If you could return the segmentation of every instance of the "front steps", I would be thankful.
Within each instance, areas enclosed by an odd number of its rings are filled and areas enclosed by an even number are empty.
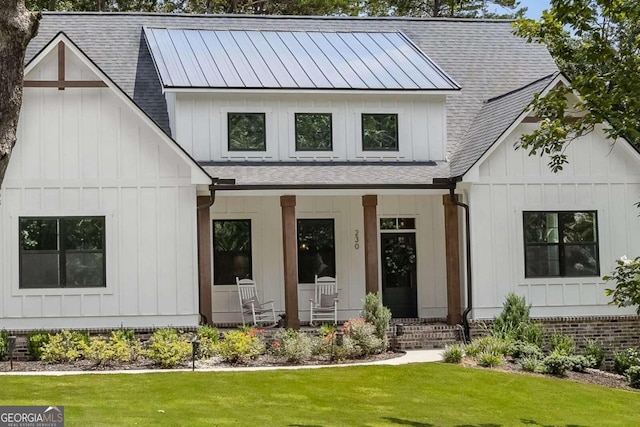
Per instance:
[[[426,349],[442,349],[450,345],[461,343],[463,335],[461,326],[457,325],[447,325],[442,319],[393,319],[387,333],[390,345],[399,350]],[[398,325],[402,325],[400,329]]]

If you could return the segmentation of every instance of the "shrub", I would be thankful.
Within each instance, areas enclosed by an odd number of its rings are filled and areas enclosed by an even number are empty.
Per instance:
[[[556,352],[568,356],[573,354],[575,350],[575,343],[573,338],[567,335],[563,334],[559,334],[553,333],[550,338],[551,352]]]
[[[567,370],[571,369],[573,365],[571,360],[569,356],[565,354],[560,352],[555,351],[543,359],[542,363],[545,369],[545,372],[554,375],[560,376],[564,375]]]
[[[539,372],[541,369],[541,363],[539,359],[533,356],[527,356],[520,359],[518,363],[524,371],[533,372]]]
[[[385,349],[387,345],[387,338],[386,331],[389,326],[392,315],[390,310],[381,304],[380,300],[377,294],[372,293],[368,293],[365,297],[363,309],[361,314],[365,321],[374,325],[376,332],[376,336],[383,341]]]
[[[318,333],[320,337],[326,337],[332,335],[337,329],[336,325],[332,324],[323,323],[320,327],[319,329],[319,333]]]
[[[585,341],[584,357],[592,358],[594,362],[593,367],[597,369],[601,369],[604,363],[605,358],[606,354],[603,348],[597,341],[589,339]]]
[[[593,368],[596,362],[592,357],[588,357],[580,355],[572,355],[574,356],[569,356],[569,360],[571,364],[571,370],[577,372],[584,372],[588,368]]]
[[[311,351],[312,355],[317,356],[323,356],[330,355],[330,349],[332,341],[332,335],[323,336],[320,335],[316,336],[310,337],[311,343],[310,342],[311,347]]]
[[[494,320],[492,331],[493,334],[504,338],[508,337],[512,338],[516,338],[517,332],[521,325],[529,322],[530,306],[526,304],[525,297],[520,297],[513,293],[507,295],[506,300],[503,304],[503,308],[501,312]]]
[[[354,340],[347,335],[343,337],[343,346],[334,345],[330,345],[329,348],[331,359],[339,361],[356,358],[359,354],[359,350],[356,346]]]
[[[616,285],[615,289],[606,289],[605,294],[612,297],[612,303],[618,305],[619,307],[636,306],[636,313],[640,315],[640,257],[631,260],[624,256],[616,261],[617,266],[611,274],[602,278],[606,281],[614,281]]]
[[[494,336],[490,335],[488,336],[480,337],[465,346],[465,353],[471,357],[476,357],[482,353],[489,353],[504,356],[512,353],[512,344],[510,341]]]
[[[92,338],[86,352],[86,358],[94,362],[98,365],[109,365],[113,363],[125,363],[135,361],[139,355],[141,346],[140,341],[135,339],[132,331],[117,330],[111,332],[109,339],[107,340],[102,337]]]
[[[620,375],[624,375],[629,368],[633,366],[640,366],[640,352],[634,348],[630,348],[620,353],[616,353],[614,356],[614,371]]]
[[[357,356],[362,357],[380,353],[386,349],[385,341],[377,336],[377,332],[374,325],[360,318],[361,319],[352,319],[346,322],[344,326],[344,331],[345,335],[352,339],[357,351]]]
[[[34,360],[41,360],[43,347],[49,342],[50,338],[50,334],[46,332],[42,331],[30,331],[27,336],[27,348],[28,352]]]
[[[88,348],[89,337],[87,333],[83,332],[62,330],[60,333],[54,334],[49,337],[49,342],[42,347],[41,360],[54,363],[60,363],[78,360],[83,358]]]
[[[312,340],[307,334],[291,329],[281,329],[275,334],[275,339],[271,347],[272,353],[277,357],[285,359],[288,363],[300,363],[310,359],[312,352]]]
[[[502,365],[504,360],[502,355],[494,353],[488,352],[481,352],[476,358],[477,364],[484,367],[493,367]]]
[[[258,336],[258,331],[255,329],[248,329],[243,329],[231,331],[225,333],[222,340],[216,345],[216,352],[224,362],[235,364],[240,363],[245,363],[249,360],[256,357],[261,354],[264,349],[264,345]]]
[[[442,355],[444,363],[453,363],[457,364],[461,362],[464,355],[464,350],[463,346],[456,344],[457,345],[448,346],[444,351]]]
[[[511,354],[514,358],[518,359],[527,358],[534,358],[538,360],[543,359],[543,353],[541,349],[536,345],[528,342],[521,341],[517,341],[513,343],[511,350]]]
[[[537,322],[528,322],[521,325],[515,337],[515,339],[534,345],[541,348],[546,333],[542,324]]]
[[[636,365],[631,367],[626,371],[625,375],[627,378],[631,387],[636,388],[640,388],[640,365]]]
[[[0,360],[5,360],[3,359],[7,356],[8,350],[8,333],[6,330],[2,330],[1,332],[0,330]]]
[[[155,331],[149,340],[147,349],[143,352],[144,356],[158,364],[163,368],[171,368],[181,361],[186,360],[191,356],[192,350],[191,344],[186,338],[182,336],[175,329],[166,328]]]
[[[216,347],[219,341],[219,333],[218,329],[210,326],[202,326],[197,330],[196,337],[199,343],[198,358],[210,358],[214,356],[216,351]]]

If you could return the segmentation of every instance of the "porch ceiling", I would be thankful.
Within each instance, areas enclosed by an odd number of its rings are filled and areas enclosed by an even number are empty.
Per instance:
[[[327,162],[310,164],[292,163],[245,163],[200,163],[211,176],[227,179],[235,179],[236,185],[277,185],[361,185],[365,186],[380,185],[416,185],[433,184],[434,178],[449,177],[450,164],[446,162],[413,162],[409,163],[393,162],[336,164]]]

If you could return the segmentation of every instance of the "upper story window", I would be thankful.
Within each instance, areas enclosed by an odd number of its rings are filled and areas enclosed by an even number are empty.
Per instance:
[[[525,277],[529,278],[542,277],[564,277],[599,276],[599,259],[598,248],[597,215],[595,211],[578,211],[540,212],[524,211],[523,216],[525,252]]]
[[[398,114],[376,114],[362,113],[362,137],[363,151],[399,151],[398,138]]]
[[[105,217],[47,217],[39,218],[23,217],[19,219],[20,247],[20,288],[60,288],[105,287]]]
[[[332,151],[332,113],[295,113],[295,137],[296,151]]]
[[[266,138],[265,113],[230,113],[228,115],[228,151],[266,151]]]
[[[314,283],[315,275],[335,277],[335,228],[333,219],[297,219],[298,246],[298,283]]]
[[[252,259],[251,236],[251,220],[247,219],[245,220],[213,220],[213,255],[214,285],[230,285],[236,283],[236,277],[241,279],[246,278],[252,278]]]

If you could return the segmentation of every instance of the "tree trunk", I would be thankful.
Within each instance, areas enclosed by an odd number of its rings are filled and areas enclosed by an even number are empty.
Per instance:
[[[17,125],[22,102],[25,52],[29,41],[36,35],[41,15],[32,13],[27,10],[23,0],[0,0],[0,187],[3,181],[11,153],[16,141]]]

